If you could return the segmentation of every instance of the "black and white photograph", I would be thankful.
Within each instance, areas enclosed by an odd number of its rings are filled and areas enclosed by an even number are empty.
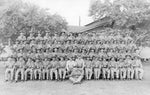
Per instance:
[[[0,95],[150,95],[150,0],[0,0]]]

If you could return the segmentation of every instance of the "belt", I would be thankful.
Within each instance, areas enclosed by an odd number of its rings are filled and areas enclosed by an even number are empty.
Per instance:
[[[93,67],[96,68],[100,68],[98,67]]]

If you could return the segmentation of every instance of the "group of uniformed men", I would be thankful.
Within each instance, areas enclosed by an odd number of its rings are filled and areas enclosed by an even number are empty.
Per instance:
[[[97,80],[101,78],[104,79],[112,79],[110,80],[117,79],[143,79],[143,70],[140,58],[136,55],[137,48],[132,38],[127,34],[124,38],[121,34],[113,35],[108,36],[90,33],[85,34],[71,35],[66,34],[68,33],[54,34],[51,37],[47,31],[43,38],[39,32],[35,38],[35,33],[31,33],[27,38],[22,32],[17,39],[15,44],[12,45],[13,55],[10,56],[7,61],[6,64],[5,80],[7,81],[9,79],[9,75],[11,75],[10,80],[18,81],[20,79],[25,81],[30,78],[30,80],[34,80],[38,79],[40,80],[45,79],[49,80],[49,79],[53,80],[54,79],[58,80],[60,79],[64,80],[65,78],[70,77],[69,79],[73,81],[80,81],[84,78],[88,80],[93,78]],[[76,76],[78,80],[74,80],[75,77],[70,76]],[[79,69],[72,70],[77,67]]]

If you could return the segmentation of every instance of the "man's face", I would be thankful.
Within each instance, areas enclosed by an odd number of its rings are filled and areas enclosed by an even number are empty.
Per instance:
[[[28,60],[29,61],[31,61],[30,57]]]
[[[46,36],[48,36],[48,33],[46,33]]]
[[[42,36],[40,35],[42,34],[38,33],[38,37]]]
[[[31,33],[30,36],[31,37],[34,35]]]

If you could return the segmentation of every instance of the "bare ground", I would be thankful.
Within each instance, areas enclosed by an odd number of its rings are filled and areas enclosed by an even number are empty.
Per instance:
[[[66,80],[67,81],[31,81],[14,83],[8,82],[4,82],[4,68],[2,67],[0,67],[0,95],[150,95],[150,64],[145,64],[144,67],[145,72],[144,74],[144,78],[142,81],[138,80],[134,80],[128,81],[127,80],[123,81],[118,80],[112,81],[96,80],[86,81],[84,80],[82,84],[73,85],[70,81]]]

